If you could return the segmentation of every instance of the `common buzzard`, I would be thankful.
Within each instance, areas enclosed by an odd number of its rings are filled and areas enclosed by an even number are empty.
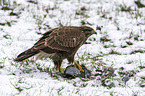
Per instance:
[[[24,60],[32,56],[37,56],[37,58],[48,58],[48,57],[52,59],[56,67],[56,69],[60,71],[60,67],[63,60],[64,59],[66,58],[67,59],[69,63],[73,63],[73,61],[76,64],[80,71],[84,72],[84,71],[80,65],[76,62],[75,62],[74,57],[75,54],[80,47],[82,45],[86,42],[87,38],[92,35],[95,31],[92,28],[85,26],[78,27],[74,26],[62,26],[64,27],[59,27],[51,30],[43,34],[43,35],[39,40],[39,41],[35,43],[33,47],[25,51],[18,55],[15,61],[19,62]]]

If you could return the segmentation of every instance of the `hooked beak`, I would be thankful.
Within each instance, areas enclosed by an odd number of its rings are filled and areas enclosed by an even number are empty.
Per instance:
[[[92,33],[97,35],[97,33],[94,29],[93,31],[95,31]]]

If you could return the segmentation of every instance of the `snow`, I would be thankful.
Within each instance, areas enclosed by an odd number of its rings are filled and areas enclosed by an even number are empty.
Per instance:
[[[1,10],[2,6],[0,6],[0,23],[5,23],[6,26],[0,25],[0,68],[0,88],[0,92],[1,96],[7,96],[18,95],[23,96],[28,95],[53,96],[53,95],[57,96],[61,95],[62,96],[78,96],[82,95],[87,96],[102,96],[106,95],[107,96],[111,95],[116,96],[131,96],[135,95],[140,96],[144,96],[145,92],[145,58],[145,49],[144,45],[145,35],[145,13],[145,7],[139,9],[134,2],[136,0],[40,0],[42,1],[37,0],[39,4],[28,3],[27,0],[10,0],[10,8],[14,8],[13,12],[19,13],[20,12],[19,16],[9,16],[10,10]],[[92,73],[95,74],[95,68],[100,67],[100,61],[103,67],[114,67],[116,76],[108,80],[115,83],[115,87],[109,88],[101,85],[101,82],[97,78],[86,81],[84,81],[79,78],[69,80],[65,78],[61,77],[55,77],[55,72],[53,63],[50,59],[46,60],[38,60],[34,63],[26,64],[26,62],[18,63],[12,60],[20,53],[32,47],[35,42],[42,36],[36,33],[37,32],[44,33],[49,30],[53,28],[59,27],[61,24],[65,26],[80,26],[82,20],[88,22],[93,25],[88,25],[96,30],[96,26],[103,26],[101,31],[97,31],[97,35],[95,34],[90,37],[87,41],[92,43],[90,44],[85,44],[76,52],[75,59],[85,64],[88,69],[92,70]],[[123,72],[124,71],[131,72],[129,71],[133,71],[137,72],[131,78],[130,76],[128,81],[124,83],[124,82],[118,72],[119,72],[120,68],[124,68]],[[121,11],[121,7],[126,6],[132,8],[130,12]],[[62,68],[66,68],[68,64],[67,60],[63,60]],[[101,37],[105,37],[111,41],[105,42],[101,41]],[[51,70],[53,75],[43,70],[49,67],[49,71]],[[112,50],[120,54],[112,54],[110,53]],[[37,67],[39,64],[43,71],[38,70]],[[91,58],[95,57],[99,60],[93,61]],[[139,0],[144,4],[145,4],[145,0]],[[79,10],[84,7],[88,10]],[[77,15],[76,12],[80,12],[81,15]],[[49,25],[50,27],[49,29],[44,25]],[[131,45],[127,44],[127,42],[131,42]],[[10,27],[9,24],[5,22],[10,22]],[[109,46],[106,48],[103,46]],[[33,57],[29,59],[33,60]],[[124,48],[121,46],[126,46]],[[48,9],[48,12],[45,10]],[[4,37],[7,36],[8,38]]]

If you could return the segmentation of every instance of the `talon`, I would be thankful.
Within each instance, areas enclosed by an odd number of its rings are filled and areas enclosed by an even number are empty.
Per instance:
[[[77,65],[74,67],[78,67],[79,70],[83,72],[84,72],[84,71],[80,65],[74,60],[74,63]]]

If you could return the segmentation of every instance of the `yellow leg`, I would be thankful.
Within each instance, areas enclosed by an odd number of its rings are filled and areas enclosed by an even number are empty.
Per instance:
[[[75,63],[80,71],[84,72],[84,71],[80,65],[74,60],[73,62]]]

